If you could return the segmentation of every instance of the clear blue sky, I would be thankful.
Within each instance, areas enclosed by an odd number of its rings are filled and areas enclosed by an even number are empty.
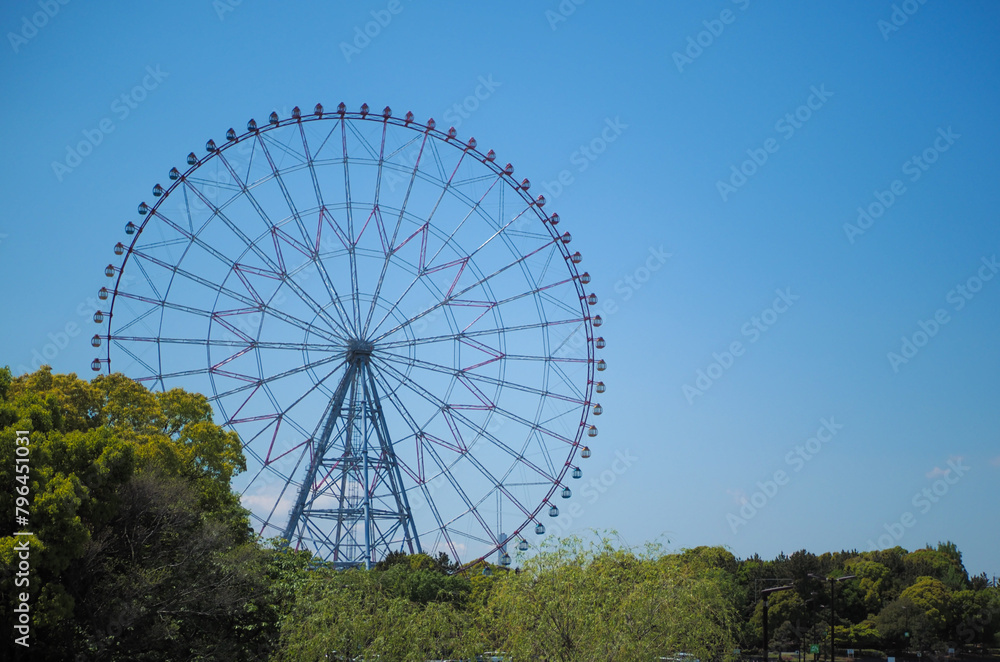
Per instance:
[[[533,181],[571,232],[604,307],[607,370],[600,438],[583,482],[559,520],[567,531],[616,528],[630,544],[664,536],[673,548],[724,544],[739,556],[903,545],[910,550],[945,539],[958,543],[970,572],[1000,574],[1000,406],[1000,283],[993,260],[1000,252],[997,122],[1000,8],[991,2],[852,2],[821,5],[750,0],[691,3],[456,2],[270,3],[251,1],[92,4],[10,1],[0,9],[4,160],[0,164],[5,213],[0,221],[0,265],[9,293],[0,336],[6,362],[19,373],[43,353],[56,371],[90,375],[93,300],[126,221],[168,170],[231,126],[313,104],[384,107],[453,125]],[[386,22],[368,42],[354,39],[376,17]],[[78,161],[66,152],[86,139],[98,144]]]

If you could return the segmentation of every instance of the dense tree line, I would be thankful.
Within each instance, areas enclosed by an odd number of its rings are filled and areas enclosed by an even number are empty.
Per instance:
[[[774,585],[768,578],[791,579],[795,589],[770,595],[770,646],[790,650],[799,649],[803,642],[818,643],[829,637],[831,589],[824,579],[855,575],[855,579],[835,583],[835,637],[840,649],[874,649],[892,654],[908,650],[923,653],[946,653],[950,647],[959,652],[995,648],[1000,630],[1000,592],[983,574],[969,578],[955,543],[944,542],[911,552],[899,547],[876,551],[846,551],[816,555],[804,550],[766,562],[756,558],[739,561],[736,570],[742,585],[757,592],[766,585]],[[753,608],[747,639],[753,646],[762,646],[762,601],[754,600],[744,605],[745,612]]]
[[[995,648],[1000,627],[1000,593],[982,576],[968,577],[955,544],[943,543],[912,552],[899,548],[868,552],[846,551],[817,555],[804,551],[770,560],[738,559],[721,547],[703,547],[673,552],[656,545],[634,550],[602,538],[556,540],[516,561],[517,570],[483,566],[459,569],[445,556],[391,554],[372,570],[335,571],[307,552],[291,551],[275,541],[257,541],[229,480],[246,467],[237,436],[214,425],[206,398],[176,390],[156,394],[120,375],[100,376],[89,382],[45,369],[17,378],[0,368],[0,478],[5,486],[29,485],[31,650],[23,659],[98,660],[315,660],[348,659],[416,660],[470,658],[485,651],[505,651],[512,659],[586,660],[648,660],[685,652],[704,660],[732,660],[737,648],[748,654],[763,647],[761,588],[793,581],[794,589],[770,596],[770,649],[795,650],[826,641],[830,624],[829,585],[821,577],[857,576],[837,585],[835,624],[839,648],[941,652],[950,647],[968,650]],[[0,528],[0,619],[12,633],[18,543],[13,521],[6,515]],[[19,483],[14,469],[17,430],[29,431],[31,472]],[[0,512],[13,513],[17,491],[0,490]]]

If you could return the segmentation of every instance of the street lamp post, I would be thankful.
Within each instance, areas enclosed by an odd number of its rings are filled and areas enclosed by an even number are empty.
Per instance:
[[[831,608],[830,625],[830,662],[835,662],[835,594],[834,583],[855,578],[855,575],[848,575],[837,578],[827,577],[821,577],[815,574],[809,573],[810,577],[817,579],[829,581],[830,585],[831,595],[830,610]]]
[[[763,630],[763,662],[769,662],[768,618],[768,597],[770,593],[794,589],[793,584],[763,589],[760,592],[762,596],[763,604],[762,620]]]

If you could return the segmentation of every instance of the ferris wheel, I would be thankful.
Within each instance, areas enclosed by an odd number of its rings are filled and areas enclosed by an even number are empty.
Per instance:
[[[530,183],[468,141],[408,114],[349,112],[343,103],[332,113],[317,104],[312,114],[271,115],[266,125],[250,120],[244,133],[229,129],[223,142],[208,141],[204,155],[188,154],[186,170],[170,169],[168,186],[153,186],[153,203],[138,205],[139,222],[128,222],[114,252],[121,260],[105,268],[111,284],[98,292],[107,307],[93,316],[104,331],[91,339],[104,355],[92,363],[94,371],[120,369],[154,389],[184,388],[208,395],[218,422],[239,433],[249,468],[232,481],[261,536],[309,550],[338,567],[371,566],[391,551],[440,553],[466,565],[496,553],[499,564],[510,565],[509,544],[527,550],[529,536],[541,534],[583,472],[578,459],[589,457],[604,384],[596,378],[607,366],[595,353],[606,343],[594,333],[603,320],[592,312],[597,297],[583,289],[591,280],[557,215],[544,212],[545,197],[529,195]]]

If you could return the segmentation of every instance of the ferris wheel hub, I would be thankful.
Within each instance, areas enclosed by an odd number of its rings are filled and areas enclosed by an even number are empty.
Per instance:
[[[346,355],[348,363],[352,363],[363,357],[370,357],[374,349],[374,344],[370,341],[359,339],[351,339],[348,343]]]

